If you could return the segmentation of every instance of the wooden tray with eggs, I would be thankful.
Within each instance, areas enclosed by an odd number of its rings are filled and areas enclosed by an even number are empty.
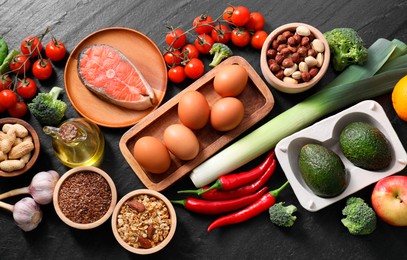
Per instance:
[[[193,169],[233,140],[246,130],[255,124],[267,115],[272,109],[274,105],[274,98],[268,87],[256,72],[246,60],[239,56],[232,56],[221,63],[212,69],[204,75],[131,128],[123,135],[119,143],[120,150],[127,161],[135,173],[141,181],[147,188],[161,192],[193,170]],[[136,143],[141,137],[147,136],[151,136],[163,141],[163,135],[166,128],[171,125],[176,124],[181,124],[178,113],[178,104],[183,95],[187,92],[192,91],[197,91],[204,95],[210,107],[217,101],[222,98],[214,89],[213,84],[215,75],[225,67],[232,64],[237,64],[242,66],[248,73],[248,79],[245,89],[236,97],[244,104],[244,115],[238,126],[228,131],[219,131],[214,129],[209,122],[203,128],[193,131],[197,138],[199,143],[199,152],[192,160],[182,160],[170,153],[171,162],[169,168],[164,172],[159,174],[150,172],[144,169],[139,162],[135,159],[133,151]]]

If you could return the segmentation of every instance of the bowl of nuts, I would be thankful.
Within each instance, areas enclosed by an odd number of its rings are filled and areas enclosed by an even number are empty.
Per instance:
[[[302,23],[290,23],[281,26],[272,31],[266,39],[261,50],[260,64],[263,75],[269,84],[278,90],[287,93],[298,93],[306,91],[318,83],[325,74],[329,66],[330,55],[330,51],[328,43],[322,33],[317,29],[310,25]]]
[[[117,193],[115,185],[110,176],[104,171],[94,166],[80,166],[69,170],[63,174],[56,184],[53,195],[53,202],[55,210],[60,219],[66,224],[77,229],[90,229],[98,227],[107,221],[112,214],[117,201]]]
[[[35,163],[38,158],[40,150],[40,143],[38,135],[34,128],[24,120],[16,118],[9,117],[0,119],[0,176],[5,177],[12,177],[20,175],[28,171]]]
[[[158,191],[146,189],[140,189],[128,193],[118,202],[112,216],[111,223],[114,236],[121,246],[133,253],[143,255],[154,253],[164,248],[171,240],[175,232],[177,223],[177,219],[174,207],[168,199]]]

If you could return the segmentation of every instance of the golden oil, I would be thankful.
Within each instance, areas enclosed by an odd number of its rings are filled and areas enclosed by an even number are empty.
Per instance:
[[[43,131],[52,137],[52,145],[54,153],[59,161],[70,168],[81,166],[97,166],[102,162],[104,151],[104,137],[100,129],[96,124],[85,118],[73,118],[65,121],[58,127],[44,126]]]

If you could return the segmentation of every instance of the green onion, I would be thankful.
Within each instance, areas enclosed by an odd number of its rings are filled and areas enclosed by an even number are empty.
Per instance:
[[[369,61],[363,67],[359,65],[353,65],[349,67],[327,86],[313,95],[289,109],[283,112],[210,158],[194,169],[190,175],[192,181],[196,187],[202,187],[214,181],[220,176],[228,173],[251,161],[266,152],[274,148],[277,143],[284,138],[308,126],[324,116],[337,110],[360,101],[372,98],[390,92],[399,79],[407,74],[407,66],[400,68],[388,69],[379,74],[375,75],[378,70],[382,67],[397,47],[396,44],[384,39],[378,39],[369,49]],[[399,59],[394,56],[394,60]]]

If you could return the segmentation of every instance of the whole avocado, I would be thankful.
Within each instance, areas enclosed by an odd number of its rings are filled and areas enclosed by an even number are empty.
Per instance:
[[[385,136],[377,127],[365,122],[352,122],[345,127],[341,132],[340,137],[340,147],[345,157],[356,166],[368,170],[372,170],[372,171],[385,169],[392,162],[392,152],[390,143]]]
[[[305,182],[315,195],[322,197],[333,197],[339,195],[347,186],[347,176],[344,164],[338,155],[331,150],[319,144],[306,144],[301,148],[299,156],[299,166],[301,174]]]

